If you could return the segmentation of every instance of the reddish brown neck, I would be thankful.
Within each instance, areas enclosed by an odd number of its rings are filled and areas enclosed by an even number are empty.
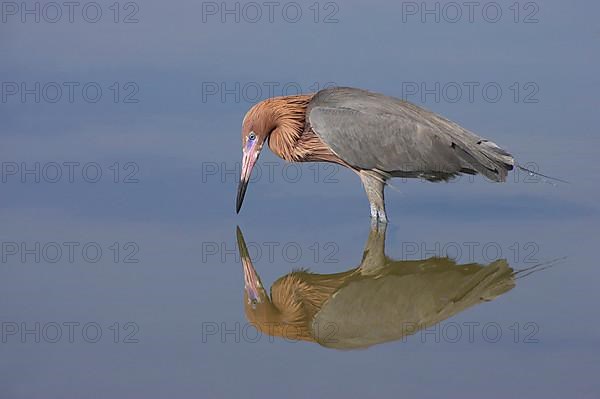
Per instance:
[[[293,96],[279,97],[267,100],[264,113],[269,121],[270,126],[269,146],[272,151],[280,157],[288,161],[300,161],[303,157],[298,151],[298,144],[304,132],[306,117],[306,109],[313,95],[302,95],[300,96]]]
[[[252,110],[250,116],[258,126],[260,131],[271,132],[268,137],[270,149],[282,159],[292,162],[322,161],[342,163],[312,130],[306,131],[306,111],[313,94],[292,96],[278,97],[266,100],[259,104]]]

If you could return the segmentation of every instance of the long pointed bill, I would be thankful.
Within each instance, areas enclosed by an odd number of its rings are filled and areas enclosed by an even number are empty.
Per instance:
[[[248,145],[244,148],[243,153],[242,165],[239,185],[238,186],[236,206],[236,214],[240,211],[244,198],[253,168],[255,163],[258,158],[259,152],[258,146],[254,143],[248,143]]]
[[[236,231],[238,247],[244,272],[244,284],[249,304],[254,305],[261,302],[259,292],[262,287],[262,283],[253,266],[241,231],[238,226]]]

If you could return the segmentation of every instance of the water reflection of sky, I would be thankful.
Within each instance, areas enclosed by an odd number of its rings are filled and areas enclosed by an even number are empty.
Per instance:
[[[364,395],[434,397],[512,397],[527,391],[532,397],[598,396],[596,353],[600,325],[594,316],[599,299],[594,252],[597,232],[597,95],[598,34],[594,19],[598,6],[589,1],[574,6],[552,1],[540,4],[539,23],[401,23],[401,6],[340,4],[338,24],[319,24],[305,18],[298,23],[222,24],[215,20],[202,23],[200,2],[141,3],[138,24],[85,23],[25,24],[8,21],[0,25],[2,82],[97,82],[103,89],[102,101],[23,102],[11,96],[0,105],[3,175],[0,215],[4,259],[0,267],[0,318],[5,329],[17,324],[98,323],[104,335],[94,344],[76,335],[72,344],[65,334],[56,344],[35,336],[3,333],[0,384],[7,397],[91,397],[236,396],[349,396]],[[319,273],[340,272],[359,265],[369,229],[367,203],[357,178],[347,171],[304,166],[291,170],[270,153],[263,153],[260,163],[274,162],[272,181],[265,174],[250,186],[241,215],[234,214],[235,168],[240,156],[239,126],[250,101],[206,97],[202,83],[294,82],[307,89],[316,82],[332,82],[400,95],[407,82],[497,82],[506,91],[500,101],[426,101],[424,105],[505,146],[521,159],[573,184],[554,186],[513,180],[501,186],[478,179],[438,185],[397,180],[387,194],[390,219],[385,252],[394,259],[424,258],[447,249],[462,262],[486,262],[502,257],[516,268],[567,256],[561,264],[519,281],[515,288],[493,301],[473,307],[449,319],[457,324],[498,322],[504,335],[496,344],[480,339],[451,343],[420,335],[360,351],[338,352],[307,343],[262,337],[255,344],[230,336],[202,336],[203,323],[244,327],[243,276],[237,253],[235,227],[240,224],[246,238],[263,252],[253,260],[266,287],[295,268],[308,267]],[[23,183],[6,168],[35,165],[55,162],[98,163],[103,174],[99,183],[88,183],[78,175],[71,184],[64,173],[60,182]],[[36,264],[34,255],[10,254],[13,245],[58,243],[64,254],[55,264],[47,251]],[[536,82],[538,103],[513,102],[509,87],[514,83]],[[114,103],[109,86],[136,82],[138,103]],[[538,343],[515,342],[511,325],[539,325]],[[103,250],[96,264],[78,250],[91,242]],[[127,322],[135,323],[137,343],[124,343]],[[79,242],[70,263],[64,242]],[[138,183],[122,182],[132,170]],[[299,258],[282,250],[300,248]],[[115,322],[119,322],[117,343],[113,343]],[[298,181],[286,174],[301,171]]]

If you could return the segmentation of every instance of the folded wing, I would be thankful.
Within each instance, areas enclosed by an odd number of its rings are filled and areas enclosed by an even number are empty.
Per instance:
[[[396,176],[421,177],[431,180],[445,180],[461,173],[479,173],[494,181],[504,181],[514,162],[512,156],[492,142],[484,139],[454,123],[434,113],[402,100],[354,88],[333,88],[323,90],[316,94],[307,110],[309,127],[341,158],[349,164],[359,169],[379,170]]]

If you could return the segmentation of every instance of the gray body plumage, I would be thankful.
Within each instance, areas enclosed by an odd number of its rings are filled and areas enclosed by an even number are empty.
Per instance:
[[[499,260],[487,266],[476,264],[458,265],[447,258],[430,258],[425,260],[415,261],[394,261],[387,259],[380,265],[380,274],[373,276],[357,276],[342,287],[329,299],[315,316],[311,325],[317,342],[324,346],[340,349],[364,348],[376,344],[397,340],[439,323],[473,306],[489,301],[513,288],[514,282],[512,270],[504,260]],[[329,326],[335,326],[335,334],[331,334]]]
[[[462,173],[479,173],[493,181],[505,181],[507,172],[513,168],[514,161],[511,155],[492,142],[484,139],[441,116],[403,100],[359,89],[342,87],[321,90],[313,98],[307,107],[307,128],[313,130],[332,150],[339,157],[357,170],[377,173],[384,178],[391,176],[402,177],[418,177],[433,181],[446,180]]]
[[[364,251],[362,261],[356,273],[327,300],[312,321],[313,333],[317,341],[324,346],[341,349],[363,348],[376,344],[400,339],[434,325],[484,301],[489,301],[513,288],[515,283],[513,271],[504,260],[498,260],[486,266],[474,263],[459,265],[451,259],[434,257],[421,260],[394,260],[385,256],[386,225],[371,229]],[[331,331],[319,331],[328,326],[335,326],[335,335],[331,336]]]

